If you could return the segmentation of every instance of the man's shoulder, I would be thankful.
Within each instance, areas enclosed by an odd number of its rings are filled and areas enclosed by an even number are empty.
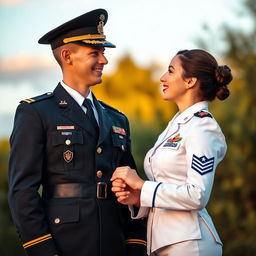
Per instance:
[[[32,104],[42,101],[52,98],[54,95],[54,93],[52,92],[49,92],[45,93],[41,95],[30,98],[24,99],[19,102],[21,103],[26,102],[24,103]]]
[[[102,106],[102,107],[114,112],[123,115],[121,116],[125,116],[125,114],[121,111],[109,105],[104,102],[99,100],[99,102]]]

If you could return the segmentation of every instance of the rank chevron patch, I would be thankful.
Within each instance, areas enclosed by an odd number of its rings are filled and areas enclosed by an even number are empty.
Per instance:
[[[199,174],[203,175],[205,174],[213,171],[214,163],[214,157],[210,158],[208,158],[205,156],[199,157],[193,154],[191,168],[198,172]]]

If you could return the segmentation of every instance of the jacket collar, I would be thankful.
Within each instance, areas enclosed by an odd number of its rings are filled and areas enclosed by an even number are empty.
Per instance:
[[[176,119],[176,122],[180,124],[188,122],[194,115],[196,112],[201,111],[203,110],[208,111],[208,102],[206,101],[200,101],[202,102],[198,102],[186,109],[182,112],[181,113],[179,112],[175,115],[173,119]]]
[[[69,94],[63,87],[60,83],[59,83],[57,87],[55,88],[54,93],[57,103],[61,109],[62,114],[73,122],[77,125],[83,128],[88,131],[91,135],[95,136],[95,131],[90,124],[90,122],[88,118],[85,114],[81,107]],[[111,129],[112,121],[109,116],[107,109],[106,109],[100,104],[92,92],[92,97],[94,105],[97,111],[99,118],[99,137],[98,144],[102,143]]]

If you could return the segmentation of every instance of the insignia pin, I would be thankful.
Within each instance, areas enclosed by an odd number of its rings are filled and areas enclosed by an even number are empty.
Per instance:
[[[68,150],[63,153],[63,157],[66,163],[67,162],[68,163],[72,161],[73,159],[73,152],[69,150]]]

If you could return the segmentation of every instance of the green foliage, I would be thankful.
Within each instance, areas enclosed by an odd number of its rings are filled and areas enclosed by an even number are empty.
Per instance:
[[[254,183],[256,179],[256,156],[255,152],[256,140],[256,92],[255,88],[256,82],[256,4],[254,0],[246,0],[244,12],[252,17],[253,25],[251,31],[246,33],[237,29],[232,29],[226,26],[224,30],[225,39],[228,47],[223,55],[233,70],[234,80],[230,86],[231,92],[231,97],[222,104],[219,102],[214,102],[211,108],[212,112],[221,125],[223,131],[226,137],[228,147],[228,151],[225,159],[218,169],[217,175],[211,201],[208,207],[213,216],[216,225],[219,231],[224,244],[224,251],[226,256],[239,256],[256,255],[256,248],[255,244],[256,232],[256,188]]]
[[[1,140],[0,143],[0,255],[3,256],[11,256],[9,255],[16,256],[14,255],[21,256],[25,254],[18,240],[18,236],[17,234],[11,218],[9,209],[7,201],[7,170],[9,150],[9,145],[7,140]]]

